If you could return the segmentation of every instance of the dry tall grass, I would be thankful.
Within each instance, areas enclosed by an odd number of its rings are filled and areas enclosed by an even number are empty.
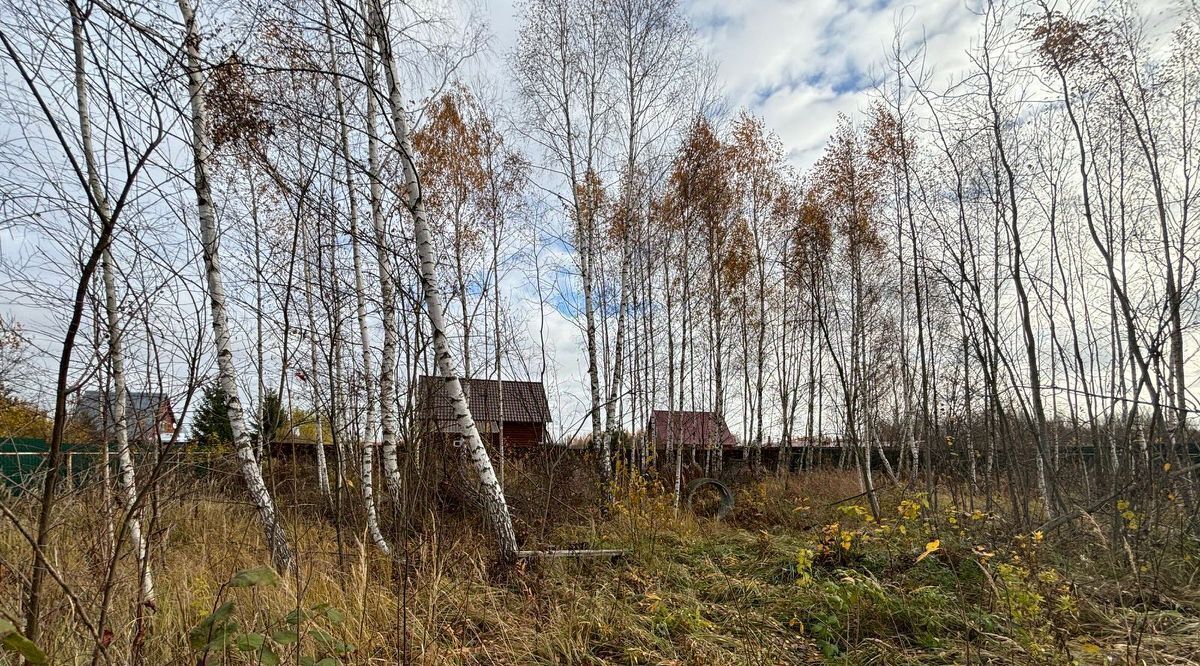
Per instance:
[[[421,502],[395,562],[374,551],[350,511],[339,524],[299,489],[277,484],[298,561],[297,570],[275,585],[223,588],[234,574],[269,562],[252,508],[239,501],[236,486],[176,479],[161,489],[153,558],[159,599],[145,636],[136,635],[135,580],[130,557],[119,557],[108,625],[113,634],[105,655],[114,663],[126,663],[136,651],[143,664],[197,663],[187,632],[222,603],[233,600],[240,633],[270,634],[289,629],[288,614],[316,608],[299,625],[303,640],[280,648],[284,664],[327,655],[343,664],[446,663],[646,663],[650,664],[963,663],[1196,663],[1200,640],[1186,637],[1200,628],[1197,590],[1183,581],[1154,608],[1115,570],[1075,545],[1033,559],[1032,550],[1002,549],[996,533],[981,566],[971,544],[988,536],[981,530],[956,536],[944,515],[898,516],[883,526],[865,520],[855,504],[830,505],[859,491],[854,475],[829,470],[739,486],[737,510],[722,523],[673,513],[670,495],[635,476],[620,481],[620,502],[607,520],[570,499],[579,489],[569,469],[553,484],[535,483],[536,467],[513,464],[508,470],[525,543],[622,548],[628,553],[621,562],[560,560],[523,563],[510,572],[495,571],[486,533],[467,510],[444,500]],[[107,556],[108,530],[93,487],[68,496],[56,507],[57,526],[49,559],[93,616],[101,598]],[[43,647],[55,664],[91,663],[94,645],[61,589],[55,588],[46,606]],[[17,618],[29,551],[21,536],[8,525],[0,530],[0,611]],[[1070,581],[1070,609],[1059,609],[1037,581],[1052,575]],[[255,663],[254,652],[230,648],[205,655],[208,663]],[[939,549],[922,563],[913,561],[932,531],[942,529]],[[893,489],[884,500],[893,512],[909,496]],[[1065,557],[1090,557],[1069,574]],[[10,503],[28,517],[28,500],[16,499]],[[1024,572],[990,566],[1003,560]],[[1039,562],[1010,560],[1010,552]]]

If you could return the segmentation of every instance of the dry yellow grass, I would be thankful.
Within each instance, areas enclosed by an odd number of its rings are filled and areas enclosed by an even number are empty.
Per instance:
[[[234,600],[240,628],[266,633],[286,627],[285,617],[293,610],[329,603],[346,617],[330,630],[355,649],[339,661],[346,664],[437,663],[586,663],[607,660],[619,662],[744,663],[758,656],[773,655],[772,663],[791,660],[792,648],[786,641],[758,646],[732,636],[741,629],[716,627],[699,616],[643,616],[651,601],[629,591],[638,587],[639,567],[633,563],[555,561],[522,564],[510,572],[494,572],[486,531],[468,516],[456,515],[443,519],[427,508],[419,529],[399,544],[400,558],[395,561],[381,555],[358,529],[344,524],[341,533],[311,505],[283,501],[282,512],[298,559],[295,571],[273,586],[222,590],[222,585],[239,571],[262,566],[268,561],[253,508],[239,501],[236,485],[227,493],[207,483],[164,490],[153,555],[158,607],[150,616],[152,628],[140,642],[140,656],[146,664],[195,663],[196,655],[188,645],[187,632],[223,601]],[[98,492],[90,488],[66,496],[56,504],[57,524],[48,557],[95,620],[107,563],[107,524],[97,511]],[[60,588],[50,586],[41,645],[55,664],[90,663],[94,643]],[[113,633],[108,653],[117,664],[127,660],[136,636],[136,581],[131,557],[127,551],[119,558],[107,626]],[[565,513],[584,518],[561,530],[519,521],[528,537],[577,543],[646,538],[648,524],[633,525],[620,517],[596,527],[592,514],[575,506]],[[0,612],[20,619],[21,584],[29,563],[28,543],[7,525],[0,532]],[[678,522],[668,510],[655,518],[654,530],[663,533],[661,548],[670,548],[670,540],[695,536],[701,528],[689,518]],[[233,652],[209,655],[208,663],[253,663]],[[29,522],[33,509],[27,497],[13,503]],[[318,647],[311,641],[294,654],[316,654]]]
[[[1006,585],[1025,585],[1019,576],[985,578],[971,559],[970,539],[943,532],[938,553],[917,564],[911,550],[929,539],[923,531],[889,540],[857,513],[828,505],[858,491],[853,475],[832,471],[752,483],[739,488],[739,507],[723,524],[673,514],[668,495],[635,479],[625,479],[619,504],[605,521],[577,505],[559,512],[560,522],[519,521],[526,542],[624,548],[623,561],[561,561],[524,563],[507,572],[494,571],[486,533],[466,511],[424,509],[395,562],[374,551],[347,512],[341,529],[300,495],[280,486],[284,514],[298,559],[296,571],[277,584],[235,589],[222,588],[236,572],[262,566],[267,558],[254,514],[235,489],[180,481],[163,489],[154,553],[158,605],[138,653],[143,664],[196,664],[198,655],[188,643],[188,631],[220,604],[233,600],[240,633],[288,630],[287,614],[325,604],[337,609],[337,622],[314,618],[301,624],[307,639],[280,649],[286,664],[323,653],[320,631],[351,647],[337,664],[482,664],[639,663],[654,664],[953,663],[1194,663],[1200,642],[1187,636],[1197,625],[1196,589],[1176,589],[1170,609],[1111,607],[1130,588],[1098,567],[1080,567],[1070,613],[1060,613],[1053,604],[1021,598],[1016,606]],[[107,530],[92,489],[62,499],[50,559],[94,618],[105,573]],[[42,643],[55,664],[90,664],[94,644],[59,588],[51,588]],[[134,573],[128,556],[119,559],[108,628],[114,633],[107,653],[113,663],[128,663],[135,640]],[[0,532],[0,611],[16,618],[29,555],[27,543],[7,524]],[[830,559],[820,554],[833,522],[853,532],[852,547]],[[207,654],[207,664],[255,664],[252,653],[233,649]],[[521,488],[520,469],[513,471],[517,506],[527,514],[546,502]],[[939,528],[931,514],[908,522],[914,531]],[[1052,568],[1047,550],[1042,564],[1026,578],[1035,582]],[[883,501],[894,511],[903,494],[891,490]],[[11,504],[27,515],[31,508],[24,498]],[[804,565],[804,551],[817,553],[815,565]]]

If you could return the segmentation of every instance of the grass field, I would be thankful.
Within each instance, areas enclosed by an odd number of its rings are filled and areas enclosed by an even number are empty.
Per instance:
[[[298,504],[286,509],[299,560],[298,572],[281,580],[263,569],[265,553],[251,508],[208,486],[165,501],[153,557],[159,603],[144,626],[135,620],[131,558],[118,560],[107,627],[112,633],[100,662],[127,663],[134,652],[143,664],[229,663],[362,664],[418,663],[861,664],[1200,664],[1200,547],[1171,528],[1171,514],[1158,506],[1156,525],[1139,524],[1140,506],[1088,517],[1054,533],[1020,533],[995,512],[903,491],[883,492],[884,519],[873,520],[863,504],[836,501],[859,492],[853,474],[821,471],[784,481],[771,477],[738,487],[738,506],[724,522],[675,514],[670,495],[637,478],[620,483],[619,501],[605,520],[588,511],[543,528],[546,544],[624,549],[622,559],[528,561],[507,572],[494,569],[485,533],[467,514],[440,519],[431,512],[402,544],[399,562],[383,557],[353,528],[334,529],[333,522]],[[106,528],[86,493],[63,501],[51,560],[95,626],[106,570]],[[61,587],[53,588],[42,645],[54,664],[92,663],[95,642]],[[16,621],[29,550],[19,534],[7,524],[0,532],[0,610]]]

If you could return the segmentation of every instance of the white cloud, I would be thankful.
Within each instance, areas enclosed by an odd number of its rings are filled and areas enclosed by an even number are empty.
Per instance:
[[[918,5],[864,0],[837,0],[729,2],[725,0],[696,0],[683,5],[695,28],[702,49],[718,63],[718,80],[731,109],[745,108],[764,117],[768,126],[779,134],[795,165],[803,169],[815,161],[836,124],[838,112],[853,115],[866,107],[876,77],[881,70],[898,25],[906,25],[905,37],[910,43],[927,38],[930,69],[959,73],[967,62],[965,54],[978,24],[977,15],[960,0],[935,0]],[[578,322],[548,304],[558,302],[560,294],[547,292],[544,325],[548,365],[546,378],[551,404],[556,406],[559,432],[568,436],[587,429],[588,380],[583,336]],[[491,55],[474,64],[486,78],[505,86],[509,76],[505,58],[512,52],[519,28],[513,0],[491,0],[481,11],[491,21]],[[514,319],[526,322],[525,336],[533,345],[539,344],[539,313],[537,296],[527,280],[505,280]],[[569,251],[558,247],[546,264],[574,265]]]
[[[961,0],[936,0],[920,3],[850,0],[816,0],[809,2],[781,0],[735,3],[701,0],[688,6],[705,45],[720,64],[719,72],[733,108],[744,107],[764,117],[768,126],[779,134],[797,166],[808,167],[815,160],[835,126],[838,113],[855,114],[867,105],[875,81],[880,76],[899,25],[908,48],[927,40],[927,66],[946,77],[962,71],[967,62],[965,54],[978,27],[976,12]]]

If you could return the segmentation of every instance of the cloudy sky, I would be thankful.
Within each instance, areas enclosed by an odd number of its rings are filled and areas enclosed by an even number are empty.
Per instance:
[[[852,115],[866,106],[874,81],[878,79],[899,25],[908,45],[925,39],[928,45],[927,67],[947,78],[963,70],[967,63],[964,53],[977,33],[979,0],[714,0],[685,0],[683,4],[705,50],[718,64],[718,79],[731,110],[745,108],[765,118],[767,125],[779,134],[797,166],[806,167],[818,156],[826,138],[832,133],[839,111]],[[513,0],[485,0],[493,37],[492,47],[498,55],[511,52],[518,28]]]
[[[875,80],[879,77],[899,26],[908,45],[925,39],[929,47],[926,67],[941,77],[953,77],[967,66],[965,53],[978,29],[977,0],[930,0],[923,2],[876,0],[696,0],[683,3],[704,51],[718,66],[717,79],[731,112],[744,108],[758,115],[780,136],[796,167],[807,167],[818,157],[841,112],[853,116],[868,105]],[[515,319],[528,321],[529,340],[538,340],[539,315],[544,313],[549,365],[547,380],[552,402],[560,408],[557,421],[563,434],[574,434],[586,415],[586,367],[581,330],[570,316],[547,306],[540,314],[535,294],[516,282],[509,284]],[[491,54],[483,58],[482,67],[500,82],[507,80],[504,64],[515,43],[518,27],[517,7],[512,0],[483,0],[492,35]],[[737,431],[740,418],[730,411],[731,426]]]
[[[819,155],[841,112],[854,116],[867,107],[898,30],[907,49],[922,42],[926,43],[924,68],[941,82],[962,76],[968,68],[967,51],[979,34],[979,10],[984,0],[681,0],[706,55],[717,64],[717,80],[731,113],[743,108],[763,117],[768,127],[779,135],[795,166],[807,168]],[[526,340],[536,345],[545,334],[551,402],[562,410],[556,420],[564,433],[572,434],[584,416],[587,393],[582,337],[575,319],[551,306],[541,306],[528,279],[515,270],[506,280],[514,322],[527,324]],[[487,20],[492,37],[489,51],[475,61],[501,93],[510,77],[505,65],[517,39],[518,19],[514,0],[468,0],[476,3],[474,14]],[[14,313],[32,329],[58,330],[53,313],[0,302],[0,313]],[[1177,12],[1180,4],[1192,4],[1198,0],[1139,0],[1135,5],[1153,22]],[[538,376],[540,349],[523,349],[528,364],[514,370],[516,375]],[[559,247],[545,261],[570,265],[569,248]],[[555,294],[546,294],[551,303],[556,301]],[[544,316],[544,331],[538,330]]]

